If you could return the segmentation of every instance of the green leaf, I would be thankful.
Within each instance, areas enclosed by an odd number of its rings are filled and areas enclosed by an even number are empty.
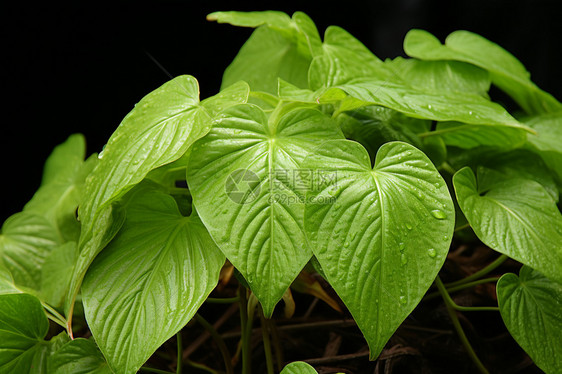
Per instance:
[[[113,373],[93,340],[78,338],[67,343],[55,352],[48,360],[48,370],[49,374],[109,374]]]
[[[220,270],[225,260],[196,214],[186,218],[181,215],[173,198],[161,192],[140,186],[127,205],[127,218],[119,233],[104,251],[94,261],[88,271],[82,287],[83,302],[87,322],[94,337],[112,369],[119,373],[135,373],[157,348],[183,327],[193,316],[217,283]]]
[[[527,138],[529,143],[536,149],[538,153],[556,176],[558,183],[562,190],[562,149],[560,145],[562,143],[562,112],[533,117],[524,123],[538,133],[536,135],[528,134]]]
[[[522,146],[526,141],[528,132],[524,129],[520,128],[510,127],[503,125],[490,125],[482,124],[478,125],[455,122],[438,122],[435,131],[428,132],[420,135],[425,138],[438,137],[442,139],[447,145],[461,148],[468,149],[484,146],[489,146],[507,149],[513,149]]]
[[[68,292],[74,269],[79,253],[75,242],[67,242],[53,250],[46,258],[41,269],[42,274],[41,279],[41,290],[40,294],[42,299],[55,307],[62,307],[64,304],[64,299]]]
[[[241,83],[230,90],[199,103],[199,88],[196,79],[190,76],[180,76],[168,82],[143,98],[125,118],[117,129],[100,155],[100,162],[90,176],[86,186],[86,198],[80,209],[80,217],[82,224],[82,231],[79,243],[80,254],[67,299],[66,312],[70,312],[84,275],[91,262],[118,230],[123,218],[118,208],[109,206],[146,177],[150,171],[176,160],[183,156],[194,142],[205,135],[210,129],[212,116],[219,110],[239,100],[246,101],[250,91],[245,83]]]
[[[411,117],[423,119],[429,119],[439,121],[456,121],[470,124],[503,126],[532,131],[517,121],[500,105],[489,101],[478,95],[468,93],[440,92],[434,92],[412,88],[403,84],[384,81],[363,79],[353,81],[329,90],[324,95],[324,101],[327,97],[331,100],[338,98],[337,91],[342,90],[354,98],[364,102],[364,105],[381,105],[403,113]]]
[[[0,296],[0,374],[29,373],[46,374],[47,357],[51,354],[52,350],[58,347],[66,334],[54,338],[49,342],[44,340],[49,328],[49,324],[40,302],[37,298],[28,294],[9,294]]]
[[[561,373],[560,358],[562,354],[562,317],[560,313],[562,309],[562,285],[552,281],[530,267],[523,266],[520,271],[519,277],[511,273],[504,274],[497,283],[497,293],[501,316],[509,331],[516,341],[529,355],[539,368],[550,374]]]
[[[426,31],[413,29],[409,31],[404,40],[404,50],[410,56],[425,60],[454,60],[467,62],[489,71],[493,83],[509,95],[528,113],[544,113],[562,110],[562,104],[551,95],[539,89],[530,79],[530,75],[522,64],[512,55],[496,44],[476,34],[466,31],[455,31],[447,37],[444,45],[434,36]]]
[[[199,89],[197,81],[192,76],[180,76],[166,83],[143,98],[125,118],[113,134],[104,149],[99,155],[100,161],[88,181],[86,187],[86,197],[84,203],[80,208],[80,218],[85,229],[90,231],[92,223],[103,207],[116,200],[137,184],[152,170],[180,158],[195,141],[206,134],[210,128],[211,118],[199,103]]]
[[[398,142],[385,143],[379,150],[372,169],[367,151],[355,141],[328,141],[307,157],[303,166],[327,174],[324,178],[329,183],[318,183],[306,197],[305,228],[312,250],[320,263],[328,280],[350,311],[369,344],[372,358],[376,358],[396,329],[418,304],[434,280],[445,259],[452,237],[455,217],[453,204],[446,185],[437,170],[423,153],[409,144]]]
[[[45,260],[52,251],[60,244],[61,240],[57,233],[55,228],[51,225],[47,219],[42,216],[24,212],[12,215],[3,224],[0,236],[0,260],[11,273],[16,284],[37,291],[41,288],[41,269]]]
[[[540,183],[526,179],[503,179],[491,173],[486,173],[486,169],[478,168],[478,181],[470,168],[466,167],[457,172],[452,179],[459,204],[469,223],[480,240],[493,249],[540,271],[552,279],[561,280],[562,254],[560,244],[562,240],[562,217],[554,200]]]
[[[80,232],[80,223],[76,220],[75,213],[79,203],[85,179],[97,162],[97,158],[94,156],[85,161],[86,147],[84,136],[80,134],[73,134],[65,142],[55,148],[47,160],[45,165],[43,178],[41,186],[30,201],[24,207],[23,211],[45,216],[61,234],[66,240],[78,240]]]
[[[297,361],[289,364],[285,366],[281,372],[281,374],[318,374],[318,373],[313,367],[308,364],[304,362]]]
[[[202,219],[215,241],[227,257],[246,279],[264,308],[264,313],[269,316],[286,290],[312,255],[306,244],[302,223],[304,211],[303,198],[307,183],[299,178],[301,172],[300,163],[306,155],[324,140],[342,138],[341,132],[332,120],[317,110],[307,109],[295,109],[277,120],[268,119],[263,111],[254,105],[247,104],[232,107],[218,117],[210,133],[196,144],[188,166],[187,182],[193,195],[193,202]],[[307,171],[303,170],[302,178],[306,177]]]
[[[386,62],[401,78],[411,86],[419,89],[433,91],[449,91],[463,93],[468,92],[480,95],[484,97],[488,97],[487,92],[489,91],[491,82],[489,72],[478,67],[467,63],[455,61],[425,61],[414,59],[405,59],[401,57],[397,57],[396,59]]]
[[[278,11],[255,11],[251,12],[229,11],[224,11],[220,12],[213,12],[207,16],[207,21],[215,21],[218,23],[227,23],[236,26],[256,28],[262,25],[266,25],[283,30],[284,29],[291,27],[291,18],[286,13]]]
[[[308,16],[301,12],[296,12],[291,19],[285,13],[272,11],[264,12],[218,12],[208,15],[208,20],[216,20],[221,23],[225,22],[240,26],[253,27],[258,27],[243,46],[233,61],[227,68],[224,74],[221,88],[223,89],[240,80],[247,81],[253,91],[262,91],[273,94],[277,94],[277,79],[280,78],[301,88],[308,88],[308,69],[314,55],[321,53],[321,41],[317,29]]]
[[[374,79],[396,79],[395,74],[379,59],[366,48],[363,44],[342,28],[335,26],[330,26],[326,30],[322,47],[323,53],[315,58],[312,62],[308,75],[309,84],[311,89],[316,90],[326,87],[331,87],[346,83],[353,79],[367,77]]]

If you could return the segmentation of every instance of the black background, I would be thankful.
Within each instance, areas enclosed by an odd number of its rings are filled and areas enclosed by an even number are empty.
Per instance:
[[[532,73],[533,80],[542,88],[562,99],[560,52],[562,48],[562,12],[556,8],[558,1],[533,0],[521,1],[468,0],[454,1],[421,0],[373,1],[344,0],[338,3],[308,1],[256,2],[241,3],[221,1],[196,2],[192,1],[118,1],[105,5],[101,2],[77,1],[71,4],[45,2],[38,4],[22,1],[2,1],[0,7],[1,76],[0,80],[3,97],[0,101],[0,143],[1,191],[0,222],[21,209],[39,185],[44,161],[54,146],[62,142],[72,133],[80,132],[86,135],[89,152],[98,152],[121,120],[140,98],[170,79],[146,54],[154,56],[171,75],[192,74],[200,81],[202,99],[212,95],[219,89],[222,73],[252,30],[207,22],[204,15],[215,10],[255,10],[276,9],[291,13],[299,9],[310,15],[322,33],[327,26],[333,24],[343,27],[357,37],[382,59],[402,55],[402,40],[408,30],[415,27],[427,29],[443,40],[449,32],[459,29],[474,31],[501,45],[520,59]]]

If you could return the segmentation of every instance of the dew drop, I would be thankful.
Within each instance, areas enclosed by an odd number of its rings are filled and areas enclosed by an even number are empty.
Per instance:
[[[352,241],[354,240],[356,236],[356,232],[354,232],[350,234],[350,240]]]
[[[442,220],[447,218],[447,216],[444,211],[438,210],[432,210],[431,212],[432,216],[436,218],[437,219]]]
[[[437,253],[435,249],[432,248],[427,250],[429,257],[434,258],[436,257]]]
[[[401,265],[406,265],[408,261],[406,256],[404,255],[406,254],[401,254],[400,261],[401,259]]]
[[[474,113],[471,111],[469,111],[469,115],[472,115]]]
[[[443,237],[443,241],[447,241],[449,239],[447,235],[444,235]]]
[[[404,251],[405,247],[405,243],[401,242],[399,244],[399,249],[401,252]]]
[[[432,109],[432,105],[430,103],[428,106],[428,109]]]
[[[406,223],[406,227],[409,231],[410,230],[412,229],[412,225],[408,223]]]
[[[346,241],[344,244],[345,249],[346,248],[349,247],[349,242]]]
[[[400,296],[399,299],[401,304],[403,304],[403,305],[407,303],[407,300],[405,296]]]

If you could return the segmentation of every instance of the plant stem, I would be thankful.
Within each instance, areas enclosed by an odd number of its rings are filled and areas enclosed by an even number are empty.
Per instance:
[[[440,169],[442,169],[452,175],[453,175],[457,172],[456,171],[449,163],[445,162],[444,161],[440,167]],[[435,132],[431,132],[432,135]]]
[[[508,259],[508,257],[502,254],[498,258],[488,265],[480,270],[460,280],[446,284],[445,287],[451,288],[463,284],[468,283],[472,281],[480,278],[489,273],[495,269]]]
[[[45,311],[46,317],[60,326],[64,329],[66,329],[66,322],[61,321],[61,320],[54,316],[50,313],[47,311]]]
[[[251,327],[251,323],[249,328],[250,332],[248,335],[248,320],[247,301],[246,290],[244,286],[240,286],[238,291],[239,295],[241,327],[242,367],[242,374],[250,374],[251,360],[250,347]]]
[[[271,336],[275,353],[277,368],[277,372],[281,372],[283,368],[283,364],[284,360],[283,355],[283,351],[281,346],[280,341],[278,330],[274,320],[267,320],[270,328]]]
[[[217,332],[214,327],[199,314],[196,314],[195,317],[198,322],[210,333],[212,337],[215,341],[223,357],[227,374],[233,374],[234,372],[232,365],[232,361],[231,356],[225,343],[221,336]]]
[[[162,374],[175,374],[171,372],[158,369],[146,367],[142,367],[141,366],[140,371],[153,373]]]
[[[467,338],[461,325],[457,315],[455,309],[452,304],[454,304],[447,291],[439,276],[437,276],[435,282],[439,291],[441,294],[445,303],[448,312],[451,318],[453,325],[457,332],[462,343],[467,351],[468,354],[474,363],[481,373],[488,374],[489,373],[476,354]]]
[[[465,224],[460,226],[454,229],[454,231],[455,233],[459,231],[463,230],[470,227],[470,224],[468,223]]]
[[[448,287],[446,288],[449,293],[450,293],[473,287],[478,285],[481,284],[493,282],[495,282],[500,278],[494,277],[490,277],[492,278],[487,278],[481,279],[463,284],[453,287]],[[438,291],[430,293],[423,298],[423,301],[427,301],[435,298],[440,296],[440,293]]]
[[[48,318],[62,327],[66,330],[67,326],[67,323],[66,318],[59,313],[52,307],[47,303],[43,301],[41,301],[41,303],[43,307]]]
[[[265,317],[260,307],[259,317],[261,321],[264,350],[266,359],[267,374],[274,374],[274,367],[271,347],[271,343],[269,333],[268,325]]]
[[[240,299],[239,297],[225,298],[212,298],[210,297],[206,299],[206,302],[210,303],[219,304],[229,304],[234,303],[239,301]]]
[[[220,372],[210,368],[207,366],[203,364],[199,363],[189,360],[186,361],[188,365],[193,367],[207,372],[211,374],[220,374]]]
[[[183,350],[182,345],[182,341],[181,330],[176,334],[177,344],[177,361],[176,374],[181,374],[182,372],[182,352]]]

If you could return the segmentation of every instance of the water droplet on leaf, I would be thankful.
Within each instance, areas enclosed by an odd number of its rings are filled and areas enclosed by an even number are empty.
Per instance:
[[[446,213],[440,210],[432,210],[431,212],[432,216],[436,218],[437,219],[442,220],[447,218],[447,217]]]
[[[436,257],[437,253],[435,249],[431,248],[432,249],[428,249],[428,253],[429,257],[434,258]]]

